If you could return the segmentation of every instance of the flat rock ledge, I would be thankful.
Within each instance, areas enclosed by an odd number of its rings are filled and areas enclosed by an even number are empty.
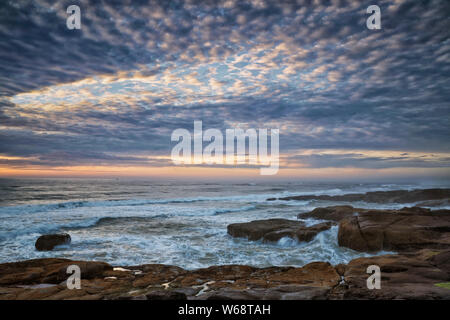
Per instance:
[[[71,238],[69,234],[65,233],[63,234],[49,234],[40,236],[35,243],[35,246],[36,250],[41,251],[52,251],[55,246],[60,245],[68,244],[71,242]]]
[[[404,208],[397,210],[376,210],[356,208],[349,206],[335,206],[324,208],[318,208],[308,213],[298,214],[302,218],[315,218],[339,222],[338,245],[364,252],[375,252],[380,250],[406,252],[427,248],[432,249],[450,249],[450,210],[432,210],[418,207]]]
[[[253,241],[261,239],[266,242],[274,242],[279,240],[284,237],[289,237],[301,241],[307,242],[312,240],[318,233],[329,229],[334,223],[330,222],[321,223],[307,227],[304,222],[284,219],[268,219],[266,220],[256,220],[244,223],[237,223],[228,225],[227,230],[228,234],[234,237],[242,237]]]
[[[153,264],[119,268],[102,262],[80,261],[50,258],[0,264],[0,300],[109,300],[114,299],[145,300],[274,299],[450,299],[450,250],[442,251],[425,249],[412,254],[387,255],[356,259],[345,265],[333,266],[325,262],[313,262],[300,268],[290,267],[277,267],[259,268],[243,265],[225,265],[193,270],[185,270],[176,266]],[[368,275],[366,271],[369,265],[378,265],[381,269],[381,290],[368,290],[366,283]],[[81,266],[81,289],[68,289],[66,283],[68,266],[74,264]]]
[[[308,195],[292,196],[280,198],[269,198],[268,201],[279,200],[296,200],[300,201],[315,200],[351,202],[356,201],[362,201],[372,203],[418,203],[419,206],[434,206],[445,205],[449,202],[450,196],[450,189],[437,188],[435,189],[427,189],[405,190],[383,191],[370,192],[357,194],[349,194],[332,196],[326,195]]]

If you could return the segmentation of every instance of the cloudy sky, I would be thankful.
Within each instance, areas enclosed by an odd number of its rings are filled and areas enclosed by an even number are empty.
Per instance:
[[[325,1],[226,0],[222,1],[101,1],[5,0],[0,3],[0,176],[201,176],[250,176],[260,174],[256,167],[224,165],[174,166],[170,159],[172,130],[179,128],[193,130],[193,120],[203,120],[203,128],[280,128],[280,177],[328,178],[369,177],[389,177],[450,178],[450,2],[446,0],[422,1],[415,0]],[[366,7],[376,3],[381,9],[381,30],[368,30]],[[81,30],[68,30],[66,8],[73,3],[81,8]]]

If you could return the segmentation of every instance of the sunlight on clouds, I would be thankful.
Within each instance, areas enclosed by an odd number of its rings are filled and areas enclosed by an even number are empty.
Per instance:
[[[157,174],[178,169],[170,167],[170,133],[177,128],[190,128],[194,120],[200,119],[214,127],[280,128],[281,174],[305,175],[376,174],[380,172],[408,172],[404,166],[431,172],[438,166],[448,170],[449,163],[448,126],[448,41],[443,27],[431,21],[446,21],[445,2],[429,5],[411,0],[381,0],[383,16],[391,24],[381,32],[370,32],[364,28],[364,5],[357,1],[267,1],[263,0],[206,2],[186,1],[170,6],[157,2],[145,6],[131,1],[126,6],[86,1],[82,31],[69,37],[53,21],[66,19],[64,4],[38,0],[22,15],[17,15],[13,33],[0,22],[0,32],[5,37],[3,54],[7,62],[0,72],[0,130],[2,146],[0,162],[21,170],[81,174],[88,174],[91,169],[100,174]],[[181,168],[182,174],[233,172],[225,165],[215,168]],[[245,174],[258,169],[241,168]],[[391,171],[379,166],[392,166]],[[42,55],[42,47],[50,54]]]

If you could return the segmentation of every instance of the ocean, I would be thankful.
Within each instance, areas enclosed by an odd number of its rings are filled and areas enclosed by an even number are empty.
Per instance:
[[[226,182],[183,182],[175,180],[81,179],[0,179],[0,263],[39,258],[58,257],[71,259],[104,261],[113,265],[128,266],[154,263],[175,265],[186,269],[190,269],[227,264],[244,264],[258,267],[277,266],[301,266],[314,261],[327,261],[333,264],[346,263],[355,258],[370,255],[337,246],[337,226],[319,234],[310,242],[298,242],[289,238],[282,238],[276,244],[233,238],[227,234],[227,224],[272,218],[297,219],[297,215],[321,207],[339,204],[327,201],[267,201],[268,198],[295,195],[323,194],[332,195],[351,193],[449,186],[434,184],[422,185],[412,184],[293,182],[252,183]],[[41,234],[65,232],[71,235],[72,241],[70,245],[60,246],[49,252],[37,252],[33,244]],[[406,204],[374,204],[356,202],[346,204],[366,208],[401,208]],[[302,219],[309,225],[318,223],[318,220]]]

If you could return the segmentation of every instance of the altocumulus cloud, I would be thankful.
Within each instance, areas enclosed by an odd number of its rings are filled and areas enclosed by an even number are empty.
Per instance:
[[[0,165],[23,168],[28,165],[57,166],[104,164],[163,166],[170,164],[170,134],[176,127],[192,130],[193,120],[202,120],[204,126],[222,129],[237,125],[255,128],[280,128],[280,149],[285,167],[357,167],[361,168],[432,167],[449,167],[450,61],[450,4],[447,0],[421,1],[377,1],[382,13],[382,29],[374,31],[366,28],[366,9],[372,1],[99,1],[23,1],[2,1],[0,10]],[[82,30],[67,30],[66,25],[66,8],[73,3],[81,6]]]

